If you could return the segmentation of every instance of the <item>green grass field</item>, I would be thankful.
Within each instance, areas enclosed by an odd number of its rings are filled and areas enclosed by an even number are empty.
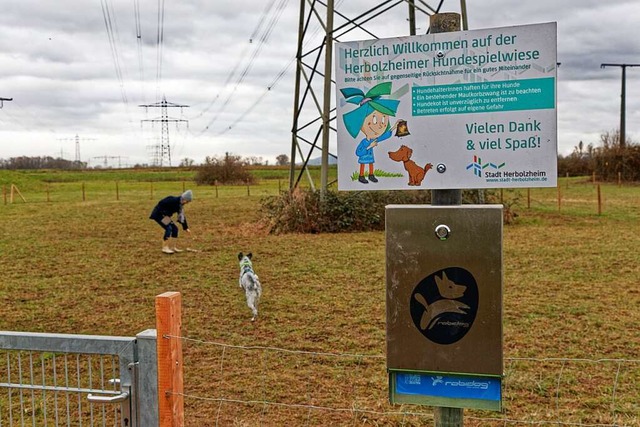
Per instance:
[[[182,292],[186,426],[320,425],[423,425],[432,423],[431,407],[389,405],[385,358],[385,253],[383,232],[301,235],[269,235],[261,224],[260,199],[288,186],[287,170],[254,186],[194,186],[191,173],[176,173],[167,180],[141,172],[105,171],[98,173],[24,172],[0,171],[0,183],[8,192],[13,182],[28,202],[16,196],[13,203],[1,201],[0,246],[0,330],[132,336],[155,325],[154,297],[169,290]],[[598,215],[597,187],[585,179],[560,180],[561,206],[556,189],[531,189],[527,203],[527,190],[504,191],[505,202],[512,203],[519,217],[504,230],[504,411],[500,413],[465,410],[465,425],[484,426],[561,424],[640,426],[640,340],[637,333],[640,322],[640,187],[601,184],[602,215]],[[195,200],[186,208],[194,239],[182,238],[183,244],[201,251],[167,256],[160,253],[162,230],[147,217],[158,199],[169,194],[180,194],[184,187],[194,189]],[[253,324],[238,283],[238,251],[251,251],[264,288],[260,319]]]

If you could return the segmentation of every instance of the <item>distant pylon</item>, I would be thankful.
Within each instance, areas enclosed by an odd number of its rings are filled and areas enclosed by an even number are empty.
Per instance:
[[[78,134],[76,134],[74,138],[60,138],[57,140],[64,141],[74,141],[75,143],[75,160],[74,160],[77,165],[81,165],[80,145],[80,141],[93,141],[96,139],[94,138],[80,138]]]
[[[161,116],[157,118],[141,120],[141,124],[144,122],[161,122],[161,137],[160,144],[154,146],[152,161],[152,165],[157,166],[171,166],[171,152],[168,126],[169,122],[186,122],[188,128],[188,120],[172,118],[168,117],[167,108],[171,107],[178,108],[190,107],[187,105],[183,105],[167,102],[164,94],[162,101],[152,104],[147,104],[139,105],[140,107],[151,108],[161,108]]]

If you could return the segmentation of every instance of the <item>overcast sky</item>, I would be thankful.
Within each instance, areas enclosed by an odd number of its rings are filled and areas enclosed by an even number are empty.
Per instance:
[[[21,0],[0,0],[0,98],[14,98],[0,109],[0,159],[21,156],[52,156],[75,160],[77,138],[82,162],[112,166],[152,163],[154,146],[160,145],[161,123],[152,121],[161,117],[161,109],[139,107],[165,100],[189,107],[168,109],[169,118],[179,120],[169,125],[172,166],[187,157],[199,164],[206,157],[230,152],[244,157],[255,156],[273,163],[278,154],[290,154],[296,45],[300,0],[291,0]],[[570,0],[564,1],[466,0],[469,30],[556,21],[558,25],[558,136],[559,154],[569,154],[579,141],[598,145],[600,133],[617,129],[620,121],[621,67],[601,68],[600,63],[640,64],[640,0]],[[640,143],[640,67],[627,69],[626,137]],[[409,33],[407,5],[403,3],[368,23],[367,28],[377,37],[403,36]],[[337,11],[351,18],[383,1],[363,0],[336,0]],[[319,44],[322,33],[315,19],[306,39],[307,49]],[[460,12],[459,0],[443,0],[442,12]],[[428,27],[427,15],[417,12],[417,32],[422,35]],[[340,37],[340,41],[373,38],[355,30]],[[435,8],[439,1],[425,0],[427,4]],[[336,153],[334,140],[330,151]]]

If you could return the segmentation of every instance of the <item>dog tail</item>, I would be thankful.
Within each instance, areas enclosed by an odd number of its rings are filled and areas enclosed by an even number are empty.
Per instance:
[[[424,168],[425,173],[427,173],[430,169],[434,168],[433,167],[432,163],[427,163]]]

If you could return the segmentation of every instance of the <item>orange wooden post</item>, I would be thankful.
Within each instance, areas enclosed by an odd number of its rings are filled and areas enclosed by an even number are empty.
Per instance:
[[[598,210],[598,215],[601,215],[602,213],[602,208],[601,191],[600,184],[598,184],[597,187],[597,192]]]
[[[159,427],[184,427],[183,369],[181,327],[181,294],[177,292],[166,292],[157,296],[155,301],[156,315],[158,374],[158,391]]]
[[[117,180],[115,184],[116,186],[116,200],[119,201],[119,184]]]
[[[530,188],[527,188],[527,208],[530,209],[530,199],[531,201],[530,194]]]
[[[561,188],[559,184],[557,188],[558,205],[558,209],[560,212],[561,208],[561,201],[562,197],[561,192]]]
[[[216,179],[215,184],[216,197],[217,199],[219,195],[218,192],[218,182]]]
[[[83,181],[82,186],[82,197],[83,203],[86,199],[85,194],[85,184]]]
[[[47,202],[50,202],[50,185],[48,182],[46,186]]]

